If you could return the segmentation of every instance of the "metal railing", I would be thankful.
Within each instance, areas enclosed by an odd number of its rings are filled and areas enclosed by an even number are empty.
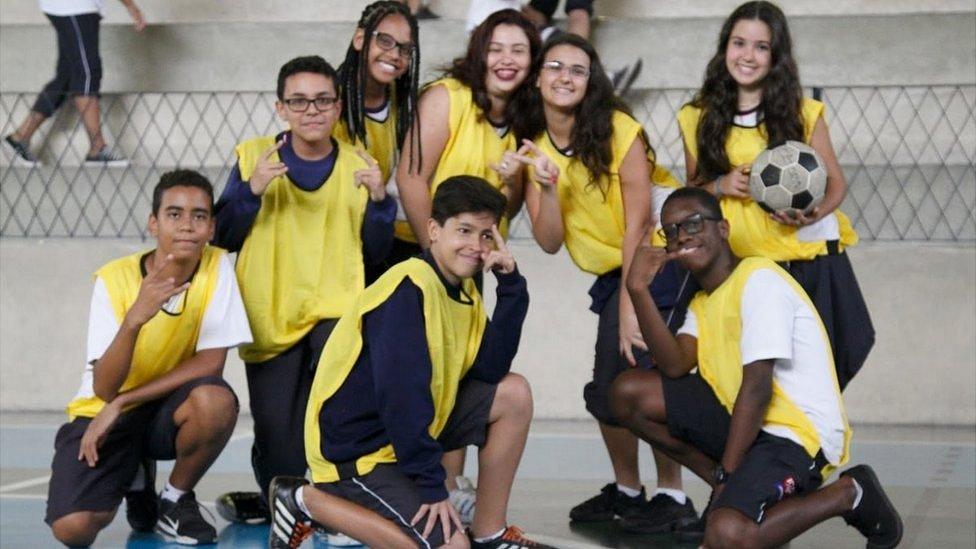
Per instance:
[[[171,92],[116,95],[102,97],[103,130],[130,161],[126,168],[86,167],[83,161],[89,142],[76,114],[66,107],[36,135],[32,148],[39,152],[40,166],[20,167],[6,150],[0,158],[0,237],[146,237],[145,226],[150,207],[151,191],[162,172],[178,167],[198,169],[212,179],[219,193],[231,169],[234,145],[248,137],[272,133],[282,127],[274,112],[274,94],[252,92]],[[826,118],[836,153],[850,185],[843,207],[863,239],[976,242],[976,85],[940,86],[833,87],[813,90],[826,104]],[[684,155],[675,115],[694,90],[667,89],[642,91],[631,100],[636,114],[649,132],[660,163],[684,180]],[[29,110],[34,94],[0,93],[0,135],[8,135]],[[515,238],[532,238],[523,215],[512,225]]]

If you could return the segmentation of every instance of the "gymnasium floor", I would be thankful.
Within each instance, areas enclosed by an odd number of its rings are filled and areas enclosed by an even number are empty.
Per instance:
[[[873,465],[906,523],[906,532],[902,547],[937,548],[972,548],[976,543],[976,432],[971,428],[945,428],[856,426],[851,463],[866,462]],[[520,526],[534,538],[562,548],[612,547],[625,548],[682,547],[667,536],[646,537],[623,535],[611,525],[598,527],[571,526],[567,519],[568,508],[595,493],[606,481],[609,467],[595,424],[588,422],[537,421],[534,425],[511,500],[510,522]],[[38,549],[59,546],[43,522],[47,482],[54,434],[63,417],[55,414],[4,414],[0,415],[0,549]],[[250,489],[253,483],[249,467],[250,422],[243,417],[229,446],[197,489],[198,499],[213,511],[212,501],[219,494],[232,489]],[[863,537],[836,518],[811,530],[790,544],[790,548],[829,548],[864,547]],[[151,534],[131,534],[121,511],[111,526],[100,534],[95,547],[153,548],[169,546]],[[218,519],[219,547],[266,548],[267,526],[232,526]],[[685,487],[698,508],[708,499],[705,483],[688,478]],[[653,473],[642,463],[644,483],[652,485]],[[328,548],[327,543],[317,539],[305,547]],[[159,484],[169,466],[161,463]],[[641,458],[649,462],[649,452],[643,446]],[[474,455],[469,455],[468,468],[475,466]]]

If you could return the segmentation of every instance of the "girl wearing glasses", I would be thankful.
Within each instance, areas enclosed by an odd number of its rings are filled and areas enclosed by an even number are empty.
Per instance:
[[[845,249],[857,243],[857,237],[847,217],[838,209],[846,194],[847,184],[832,145],[824,118],[824,103],[803,97],[786,17],[778,7],[762,0],[742,4],[726,20],[720,32],[717,51],[707,66],[704,82],[692,101],[680,109],[678,120],[684,142],[688,181],[715,194],[731,227],[730,244],[737,257],[762,256],[788,264],[788,270],[806,290],[824,321],[832,346],[839,381],[842,389],[861,366],[874,342],[874,330]],[[760,151],[788,140],[804,141],[813,147],[823,158],[827,173],[827,187],[823,202],[810,213],[793,218],[782,214],[769,215],[749,196],[749,167]]]
[[[511,127],[517,113],[515,99],[528,92],[532,60],[541,46],[536,29],[522,14],[514,10],[503,10],[494,13],[472,32],[465,56],[454,60],[445,77],[427,86],[420,99],[418,111],[419,124],[408,131],[403,150],[404,161],[399,163],[396,176],[405,219],[397,219],[395,251],[408,249],[411,255],[428,246],[426,224],[431,212],[431,197],[439,184],[449,176],[465,174],[484,178],[503,193],[508,201],[507,216],[500,224],[502,235],[507,234],[507,220],[519,211],[522,201],[521,165],[514,159],[516,139]]]
[[[382,0],[368,5],[363,11],[344,61],[338,70],[340,95],[344,109],[334,131],[334,136],[363,147],[377,161],[385,181],[390,177],[408,129],[413,121],[416,104],[420,62],[418,26],[408,7],[400,2]],[[414,140],[420,136],[415,132]]]
[[[589,293],[593,298],[591,309],[599,315],[593,379],[583,390],[587,409],[598,421],[614,470],[615,482],[604,487],[600,494],[572,508],[570,518],[578,522],[611,521],[617,515],[628,529],[650,526],[668,532],[682,519],[692,523],[697,517],[691,502],[683,492],[679,465],[662,455],[656,455],[658,490],[648,507],[639,475],[637,438],[614,420],[607,396],[616,375],[637,364],[650,365],[628,293],[620,291],[621,274],[626,276],[633,253],[652,223],[652,190],[681,186],[665,169],[657,167],[644,130],[614,93],[612,85],[589,41],[567,33],[545,43],[532,100],[523,110],[516,132],[534,136],[534,141],[524,140],[518,160],[531,166],[532,183],[525,186],[526,202],[535,239],[547,253],[556,253],[564,243],[572,259],[581,270],[598,276]],[[653,288],[660,306],[671,307],[677,283],[672,271]]]

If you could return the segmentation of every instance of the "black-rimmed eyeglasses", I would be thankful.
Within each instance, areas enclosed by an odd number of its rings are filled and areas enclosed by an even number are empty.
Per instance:
[[[284,99],[283,103],[287,106],[290,111],[298,113],[307,111],[310,105],[314,103],[317,110],[321,112],[329,111],[337,104],[338,97],[321,96],[312,99],[300,97]]]
[[[392,36],[386,33],[378,31],[374,31],[373,36],[378,46],[382,49],[388,51],[396,48],[401,56],[409,59],[414,51],[415,45],[409,42],[399,42]]]
[[[684,220],[680,222],[663,225],[657,232],[664,240],[670,243],[677,242],[681,229],[688,235],[692,235],[700,233],[703,229],[706,221],[721,221],[722,217],[707,216],[701,213],[695,213]]]

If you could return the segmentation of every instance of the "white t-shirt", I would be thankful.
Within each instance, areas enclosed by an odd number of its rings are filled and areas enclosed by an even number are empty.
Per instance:
[[[65,16],[78,15],[88,13],[97,13],[101,14],[104,6],[104,0],[39,0],[39,6],[42,12],[52,15],[59,16]]]
[[[210,302],[205,311],[196,348],[198,352],[206,349],[229,348],[253,342],[250,329],[233,266],[225,253],[219,260],[217,283]],[[117,320],[105,285],[101,278],[96,278],[91,302],[87,346],[87,358],[80,388],[75,398],[88,398],[94,396],[93,383],[93,363],[101,358],[114,339],[120,326]],[[164,309],[183,300],[186,291],[168,301]]]
[[[818,314],[794,290],[780,275],[768,269],[760,269],[751,274],[744,287],[740,312],[742,321],[740,349],[743,366],[759,360],[774,359],[773,377],[775,382],[812,422],[818,434],[824,456],[832,463],[838,463],[843,452],[844,438],[843,404],[840,395],[834,388],[832,373],[831,350],[822,333]],[[787,427],[776,425],[763,425],[763,431],[801,443],[800,438]],[[678,331],[698,338],[697,321],[693,312],[689,310],[684,324]]]

